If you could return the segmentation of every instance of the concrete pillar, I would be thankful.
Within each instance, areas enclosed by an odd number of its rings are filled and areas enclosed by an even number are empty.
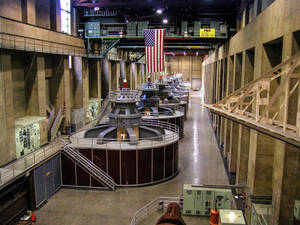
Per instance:
[[[26,81],[25,85],[26,107],[26,115],[37,116],[41,116],[46,117],[46,90],[45,83],[46,85],[45,76],[45,60],[43,55],[38,54],[36,57],[31,57],[30,60],[29,64],[33,63],[32,64],[32,65],[26,73],[25,81]]]
[[[73,92],[72,90],[73,96],[73,103],[72,108],[78,109],[83,107],[83,62],[82,57],[74,56],[74,67],[73,72],[74,70],[73,77],[73,88],[72,86]]]
[[[89,58],[88,63],[89,85],[89,97],[96,98],[101,98],[101,70],[101,60],[95,59],[90,59]]]
[[[240,125],[239,126],[239,133],[238,142],[237,161],[236,181],[236,184],[247,184],[248,167],[249,153],[250,137],[250,129],[247,127]]]
[[[274,210],[273,213],[276,219],[274,225],[288,225],[293,224],[293,220],[294,202],[296,199],[300,199],[300,181],[299,183],[300,175],[300,155],[299,148],[282,142],[278,144],[278,148],[275,148],[274,160],[273,183],[272,187],[273,189],[273,198],[272,202]]]
[[[64,90],[64,98],[65,116],[65,122],[64,127],[72,126],[71,125],[71,93],[70,76],[69,61],[68,57],[64,57],[64,72],[63,76]]]
[[[125,77],[127,81],[127,85],[129,89],[130,88],[131,89],[132,88],[131,83],[131,64],[125,63]]]
[[[108,60],[107,69],[108,74],[109,86],[108,84],[109,88],[109,91],[112,91],[114,89],[113,86],[112,79],[113,81],[112,76],[112,65],[111,61]]]
[[[89,104],[89,74],[88,59],[86,58],[82,58],[82,81],[83,99],[83,107],[85,112],[89,111],[88,110]],[[86,121],[87,123],[88,119],[86,116]]]
[[[109,70],[110,65],[108,60],[107,59],[103,59],[102,62],[102,72],[101,85],[102,97],[105,98],[109,92],[111,87],[110,86],[110,77]]]
[[[27,0],[27,23],[29,24],[36,25],[36,9],[35,0]]]
[[[118,62],[112,62],[111,65],[111,90],[120,90],[120,84],[119,86],[120,80],[120,63]]]
[[[238,145],[239,139],[239,124],[238,124],[235,122],[231,122],[231,126],[230,131],[231,131],[230,136],[230,145],[229,160],[229,170],[230,174],[235,175],[236,171],[237,163]]]
[[[249,151],[248,170],[247,185],[251,195],[261,195],[265,196],[267,195],[272,196],[272,184],[273,168],[274,150],[276,145],[277,147],[276,139],[273,138],[253,130],[251,131],[250,140]],[[251,215],[251,210],[252,206],[251,202],[248,202],[248,206],[246,212],[246,217],[249,222]]]
[[[16,158],[15,136],[14,115],[13,96],[12,77],[11,56],[2,51],[0,54],[0,125],[1,123],[0,130],[0,156],[1,154],[0,161],[0,167],[10,162]]]
[[[61,58],[56,61],[58,61],[56,66],[54,69],[55,73],[51,89],[52,89],[53,94],[52,98],[54,98],[53,100],[55,108],[57,113],[60,108],[64,111],[65,116],[64,123],[63,127],[66,128],[67,126],[71,126],[71,93],[70,76],[69,61],[67,56],[59,56],[63,58]]]

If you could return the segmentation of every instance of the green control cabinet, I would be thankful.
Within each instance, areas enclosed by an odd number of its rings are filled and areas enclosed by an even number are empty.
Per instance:
[[[193,187],[192,186],[192,185],[185,184],[184,186],[183,195],[184,200],[183,209],[183,214],[186,215],[195,215],[195,205],[194,201],[195,197],[195,192]]]
[[[300,200],[295,200],[294,209],[294,216],[297,221],[300,221]]]
[[[232,197],[231,190],[227,189],[206,188],[202,186],[196,185],[186,184],[184,185],[183,196],[184,200],[183,205],[183,215],[187,215],[210,216],[210,209],[216,208],[217,209],[231,209]]]
[[[22,157],[40,148],[41,133],[40,122],[46,119],[45,117],[29,116],[25,116],[27,117],[18,118],[15,122],[15,131],[16,151],[16,155],[17,159]]]
[[[90,122],[96,119],[100,111],[101,105],[101,103],[102,99],[92,98],[90,99],[89,100],[89,106],[88,111],[87,115],[88,113],[88,118],[89,122]]]

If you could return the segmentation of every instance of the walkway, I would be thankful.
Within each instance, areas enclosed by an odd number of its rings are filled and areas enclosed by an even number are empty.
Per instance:
[[[106,191],[88,190],[62,189],[49,200],[42,209],[37,212],[38,225],[51,225],[57,224],[62,225],[66,224],[73,225],[126,225],[130,224],[131,218],[136,211],[159,196],[178,196],[182,194],[183,183],[202,184],[228,184],[228,180],[209,119],[207,111],[200,105],[201,97],[191,97],[188,115],[188,119],[185,124],[185,137],[180,144],[180,172],[178,176],[167,182],[152,186],[137,188],[123,189],[119,189],[115,192]],[[183,217],[188,225],[199,225],[204,220],[199,217]],[[157,221],[158,216],[147,219],[144,224],[151,225]]]

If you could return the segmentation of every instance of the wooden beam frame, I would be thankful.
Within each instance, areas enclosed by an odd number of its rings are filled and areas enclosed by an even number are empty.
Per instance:
[[[218,114],[236,122],[240,123],[251,128],[284,141],[300,147],[300,73],[295,71],[300,65],[300,53],[299,53],[265,73],[257,79],[250,82],[243,87],[239,89],[212,105],[203,104],[214,113]],[[289,99],[293,93],[298,89],[297,116],[296,124],[288,124],[289,106]],[[292,86],[291,79],[297,79],[296,84],[294,81]]]

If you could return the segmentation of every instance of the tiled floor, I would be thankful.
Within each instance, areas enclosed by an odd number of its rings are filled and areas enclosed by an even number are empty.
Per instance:
[[[136,211],[157,197],[162,196],[178,196],[182,194],[183,183],[204,184],[228,184],[228,180],[217,145],[207,112],[204,108],[200,106],[201,99],[198,94],[191,97],[188,115],[188,119],[185,124],[185,137],[180,144],[180,172],[178,176],[167,182],[151,186],[145,187],[125,189],[118,189],[114,192],[107,191],[87,190],[62,189],[49,200],[37,213],[38,225],[66,224],[71,225],[126,225],[130,224],[131,218]],[[207,220],[199,217],[183,217],[188,225],[204,225],[208,224]],[[155,224],[160,215],[156,214],[149,217],[141,224],[148,225]]]

